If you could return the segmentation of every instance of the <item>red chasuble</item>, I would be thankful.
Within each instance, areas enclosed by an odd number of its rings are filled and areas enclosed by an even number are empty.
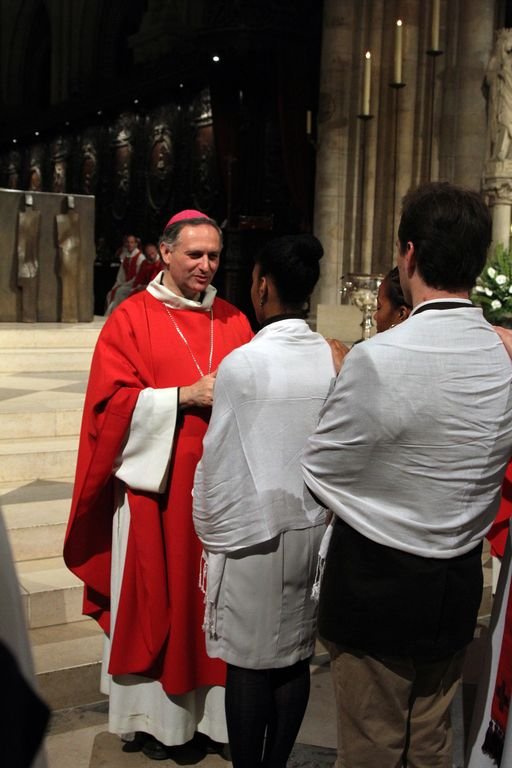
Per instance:
[[[508,464],[502,486],[502,493],[499,510],[492,526],[487,535],[489,541],[491,546],[491,554],[501,558],[504,556],[506,542],[508,537],[509,529],[509,521],[512,516],[512,459]]]
[[[183,411],[177,423],[167,490],[160,495],[127,489],[131,520],[122,585],[108,671],[112,674],[138,674],[158,679],[167,693],[179,695],[202,686],[225,684],[225,663],[207,657],[202,626],[204,607],[198,579],[202,548],[193,528],[191,491],[196,466],[199,460],[210,411],[200,408]],[[84,410],[72,506],[64,547],[65,564],[84,582],[84,613],[95,618],[106,632],[110,632],[110,575],[113,514],[115,510],[113,467],[128,430],[139,393],[142,389],[184,386],[194,383],[200,377],[190,352],[174,326],[161,302],[145,291],[123,302],[105,323],[94,352]],[[229,352],[250,340],[252,333],[247,318],[229,303],[216,298],[213,305],[214,329],[212,372]],[[210,312],[181,309],[172,311],[202,370],[207,372],[210,349]]]

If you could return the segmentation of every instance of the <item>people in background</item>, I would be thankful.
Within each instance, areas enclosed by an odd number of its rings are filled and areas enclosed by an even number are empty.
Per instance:
[[[134,279],[132,290],[130,295],[144,289],[161,271],[163,266],[159,256],[158,247],[153,243],[148,243],[143,247],[145,259],[140,265]]]
[[[133,287],[138,270],[145,258],[143,253],[140,250],[138,240],[135,236],[130,234],[125,236],[123,243],[123,247],[119,254],[120,266],[113,286],[107,295],[106,302],[106,310],[105,314],[108,315],[126,298],[130,295]]]
[[[374,318],[377,333],[383,332],[399,324],[408,318],[412,308],[405,298],[400,283],[398,268],[396,267],[389,271],[379,287],[377,299],[377,309],[374,314]]]

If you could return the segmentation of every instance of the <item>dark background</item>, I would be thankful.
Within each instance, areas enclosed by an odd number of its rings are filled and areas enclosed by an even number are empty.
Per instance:
[[[115,270],[110,265],[125,233],[135,234],[144,242],[156,241],[171,214],[184,208],[197,207],[217,219],[225,231],[225,250],[217,281],[219,292],[247,311],[249,279],[254,251],[270,237],[292,232],[311,231],[314,187],[314,137],[306,134],[306,114],[317,109],[321,32],[322,1],[316,0],[176,0],[168,2],[169,24],[152,30],[153,41],[146,42],[150,0],[98,0],[102,20],[91,43],[91,72],[70,84],[65,100],[51,102],[51,24],[43,0],[32,0],[30,16],[26,18],[29,51],[19,88],[7,90],[21,95],[18,101],[3,94],[0,121],[0,187],[94,195],[96,199],[96,313],[100,312]]]

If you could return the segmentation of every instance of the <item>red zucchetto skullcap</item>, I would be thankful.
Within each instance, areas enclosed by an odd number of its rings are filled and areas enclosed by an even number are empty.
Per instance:
[[[197,210],[191,209],[186,209],[172,216],[170,220],[167,223],[165,229],[178,222],[184,220],[200,218],[209,218],[206,214]]]

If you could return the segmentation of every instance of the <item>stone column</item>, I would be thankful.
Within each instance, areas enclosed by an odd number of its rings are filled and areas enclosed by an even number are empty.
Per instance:
[[[510,235],[512,196],[512,29],[505,29],[498,30],[494,47],[487,59],[485,73],[485,85],[487,90],[488,112],[487,131],[485,135],[487,143],[487,160],[484,171],[482,185],[492,211],[493,219],[493,239],[491,252],[499,243],[509,250],[510,242]]]
[[[466,187],[480,188],[485,159],[512,161],[512,96],[509,101],[511,115],[504,135],[497,136],[493,152],[486,151],[485,102],[481,86],[492,49],[495,0],[470,0],[466,3],[441,0],[439,45],[444,54],[436,58],[426,55],[431,46],[431,4],[415,0],[396,0],[385,4],[384,0],[324,0],[314,231],[325,247],[321,280],[313,299],[313,310],[318,304],[339,305],[340,276],[349,271],[385,272],[392,266],[401,199],[408,189],[430,178],[446,180]],[[486,168],[484,187],[494,211],[496,241],[508,245],[511,208],[508,169],[495,166]],[[363,55],[368,48],[372,54],[371,110],[375,118],[367,124],[366,175],[361,190],[361,131],[357,116],[360,106]],[[389,87],[393,73],[395,24],[399,15],[403,21],[403,79],[406,85],[398,94]],[[498,49],[506,54],[507,92],[512,91],[512,30],[510,39]],[[364,194],[364,222],[358,203]],[[395,156],[395,124],[398,130]]]
[[[481,89],[494,40],[494,0],[465,0],[464,4],[459,4],[457,13],[448,12],[446,19],[449,40],[452,34],[457,38],[456,59],[448,43],[446,79],[442,109],[444,119],[441,128],[440,178],[454,178],[459,185],[479,190],[481,183],[481,178],[486,155],[486,102]]]
[[[512,160],[494,162],[487,162],[483,183],[483,189],[486,195],[491,209],[493,220],[493,229],[491,253],[497,244],[502,244],[507,250],[510,246],[512,197]]]
[[[507,249],[509,248],[510,240],[511,213],[512,193],[512,187],[508,186],[507,192],[509,198],[508,202],[496,201],[492,209],[493,217],[493,237],[492,249],[496,247],[496,245],[501,244]]]
[[[339,304],[340,266],[342,259],[345,184],[348,162],[348,120],[350,100],[350,85],[352,73],[352,42],[355,20],[351,2],[340,3],[336,0],[325,0],[324,7],[319,107],[317,119],[317,155],[314,232],[322,242],[325,253],[322,263],[322,277],[312,302],[315,308],[318,303]]]

